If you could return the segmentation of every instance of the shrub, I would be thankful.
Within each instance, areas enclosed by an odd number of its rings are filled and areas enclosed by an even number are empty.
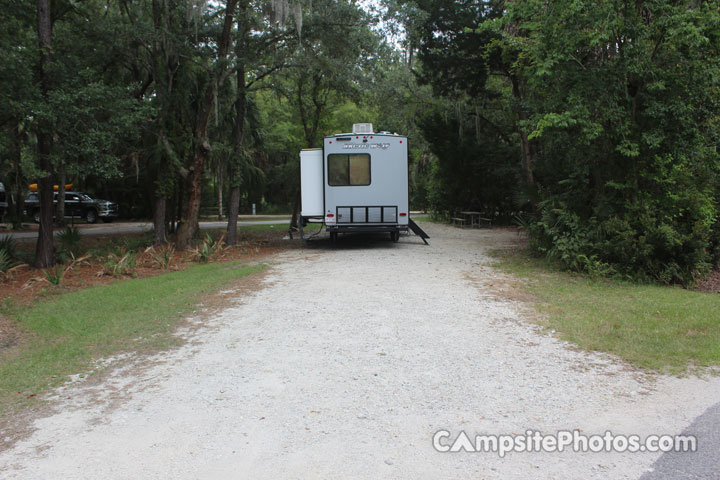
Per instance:
[[[13,266],[11,257],[8,255],[7,251],[0,249],[0,272],[4,272],[8,270]]]
[[[710,231],[707,219],[703,217],[703,209],[682,208],[678,206],[663,208],[658,205],[657,199],[640,199],[634,202],[628,202],[625,209],[599,221],[597,216],[585,217],[562,201],[550,200],[539,204],[540,218],[530,225],[531,247],[538,252],[562,262],[568,269],[599,275],[620,274],[624,277],[641,281],[654,281],[668,284],[673,283],[690,284],[698,277],[707,273],[710,266]]]
[[[81,239],[81,235],[79,229],[75,227],[68,226],[57,235],[58,255],[59,259],[64,261],[78,254],[79,246]]]
[[[60,285],[65,276],[66,270],[64,266],[60,264],[57,264],[52,267],[45,270],[44,271],[45,278],[51,285],[56,286]]]
[[[15,239],[9,236],[0,237],[0,273],[3,278],[7,278],[7,275],[16,267],[21,263],[18,258],[17,245]]]
[[[175,250],[173,246],[167,246],[157,250],[153,247],[149,247],[147,251],[157,266],[165,270],[169,267],[169,265],[172,260]]]
[[[207,263],[211,258],[221,247],[224,237],[224,235],[219,241],[215,241],[208,233],[205,238],[201,244],[193,250],[193,252],[197,260],[202,263]]]
[[[9,235],[5,235],[7,236],[0,237],[0,252],[5,252],[8,259],[13,260],[17,260],[17,243],[15,239]]]
[[[136,276],[136,256],[134,252],[127,252],[122,257],[113,253],[109,255],[104,262],[103,269],[99,274],[102,275],[121,276],[125,275]]]

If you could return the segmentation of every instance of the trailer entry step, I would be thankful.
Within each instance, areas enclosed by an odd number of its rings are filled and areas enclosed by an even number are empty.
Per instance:
[[[417,225],[411,218],[408,219],[409,223],[409,228],[417,235],[422,238],[425,244],[429,245],[426,239],[430,238],[428,234]]]

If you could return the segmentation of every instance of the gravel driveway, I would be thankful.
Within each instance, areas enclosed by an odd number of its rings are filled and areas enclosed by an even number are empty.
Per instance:
[[[190,478],[520,478],[525,479],[638,478],[660,455],[647,453],[511,453],[501,459],[494,453],[437,453],[432,446],[432,435],[441,428],[452,432],[520,434],[529,429],[552,433],[560,429],[581,429],[583,433],[677,434],[720,397],[720,381],[644,375],[608,357],[580,352],[535,328],[528,320],[532,314],[527,304],[501,298],[496,292],[504,277],[491,268],[486,250],[517,243],[517,234],[501,229],[468,231],[427,223],[432,245],[425,247],[417,237],[403,237],[397,244],[381,239],[341,239],[336,248],[323,241],[308,249],[287,251],[274,259],[264,288],[203,319],[204,328],[181,331],[189,340],[184,346],[143,361],[145,367],[123,363],[99,385],[76,384],[57,393],[56,413],[36,421],[34,434],[0,454],[2,478],[145,479]]]

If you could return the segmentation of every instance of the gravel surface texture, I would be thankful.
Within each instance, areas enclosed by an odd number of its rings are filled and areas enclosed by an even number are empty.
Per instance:
[[[585,433],[678,434],[720,397],[720,380],[646,375],[608,356],[579,351],[533,326],[531,305],[506,299],[496,292],[508,280],[491,266],[488,249],[511,246],[520,240],[512,230],[465,230],[425,223],[432,245],[424,246],[418,237],[402,237],[398,244],[383,238],[341,238],[335,247],[325,240],[274,257],[264,288],[240,298],[217,313],[198,313],[197,326],[178,332],[189,340],[181,347],[149,358],[117,360],[117,367],[99,383],[77,381],[53,394],[54,413],[34,422],[35,432],[0,452],[0,477],[7,479],[71,478],[76,479],[313,478],[636,479],[649,469],[660,453],[510,453],[503,458],[494,453],[436,453],[431,444],[435,431],[521,435],[529,429],[546,433],[577,429]]]

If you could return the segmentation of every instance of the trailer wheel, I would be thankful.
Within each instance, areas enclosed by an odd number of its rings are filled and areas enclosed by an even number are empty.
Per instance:
[[[330,235],[331,243],[335,244],[337,242],[337,238],[338,236],[337,232],[331,232]]]
[[[398,231],[394,231],[396,232],[390,232],[390,237],[393,242],[398,242],[400,237],[400,232]]]

